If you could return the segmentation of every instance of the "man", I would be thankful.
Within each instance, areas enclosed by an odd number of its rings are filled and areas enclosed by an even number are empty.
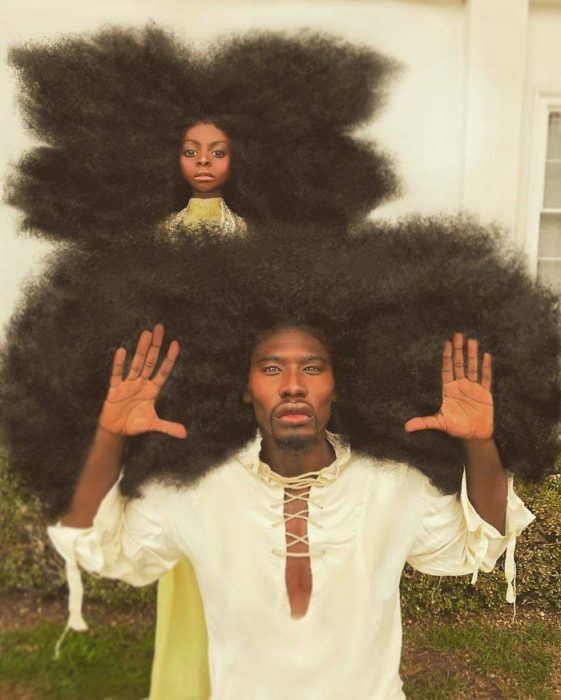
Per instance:
[[[254,346],[243,401],[252,405],[259,434],[250,444],[190,487],[151,482],[138,499],[126,502],[116,488],[125,437],[158,430],[177,440],[187,438],[186,426],[159,418],[154,404],[179,354],[179,344],[173,341],[159,369],[155,370],[163,340],[163,327],[159,325],[142,333],[126,379],[122,378],[126,352],[121,348],[115,354],[111,386],[99,420],[98,429],[70,507],[60,526],[49,529],[54,543],[72,567],[76,559],[88,569],[141,586],[154,581],[186,554],[194,565],[203,597],[208,632],[212,697],[223,699],[314,698],[392,699],[404,698],[398,673],[401,638],[398,582],[406,560],[420,571],[439,575],[464,574],[491,569],[504,549],[533,518],[511,490],[492,438],[491,357],[486,353],[479,368],[477,340],[468,341],[467,373],[461,333],[445,343],[442,360],[443,401],[438,415],[408,420],[405,430],[440,429],[462,441],[467,471],[460,498],[442,495],[421,472],[406,465],[379,461],[353,453],[343,440],[326,430],[337,391],[329,343],[311,327],[277,327],[261,335]]]

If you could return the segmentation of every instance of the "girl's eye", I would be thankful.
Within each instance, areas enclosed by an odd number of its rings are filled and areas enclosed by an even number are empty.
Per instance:
[[[213,155],[217,158],[221,158],[225,157],[226,153],[224,151],[220,150],[215,150],[214,152],[213,150]]]
[[[187,157],[193,157],[196,155],[196,151],[193,149],[186,149],[183,151],[183,155]]]

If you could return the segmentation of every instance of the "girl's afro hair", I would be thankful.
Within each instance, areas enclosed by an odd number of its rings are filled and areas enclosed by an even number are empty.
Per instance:
[[[281,326],[306,326],[328,340],[332,351],[338,396],[330,428],[345,435],[354,449],[380,459],[405,461],[424,471],[443,491],[452,492],[459,488],[463,458],[457,441],[434,431],[406,434],[402,424],[412,416],[434,413],[440,405],[440,358],[443,341],[456,330],[480,339],[481,347],[494,356],[495,436],[506,466],[525,477],[537,478],[553,469],[557,445],[560,340],[556,297],[529,279],[517,257],[497,243],[498,235],[467,219],[409,219],[394,225],[368,223],[352,230],[316,222],[305,225],[268,222],[250,226],[246,239],[227,239],[212,228],[167,239],[158,234],[147,238],[143,251],[113,242],[102,252],[72,249],[60,250],[40,281],[30,285],[22,305],[11,322],[0,374],[3,433],[12,465],[29,480],[53,515],[62,512],[67,506],[92,436],[106,391],[113,352],[122,342],[132,352],[140,330],[162,320],[166,328],[166,341],[177,337],[183,349],[158,403],[159,416],[187,424],[190,436],[183,442],[155,432],[127,441],[122,492],[134,496],[144,481],[160,477],[180,483],[193,482],[242,446],[257,430],[252,410],[242,402],[250,355],[256,339],[269,329]]]
[[[189,195],[178,166],[182,130],[200,121],[213,122],[230,136],[233,149],[232,177],[223,193],[229,204],[242,217],[259,219],[341,221],[357,219],[396,191],[396,181],[388,159],[376,148],[353,137],[352,130],[370,117],[383,102],[388,82],[397,63],[367,48],[353,45],[331,36],[305,31],[289,35],[262,31],[222,40],[204,52],[195,51],[173,35],[151,24],[141,30],[110,28],[93,35],[61,39],[48,44],[12,47],[8,57],[19,78],[20,101],[26,123],[42,143],[25,153],[9,179],[5,199],[24,213],[22,228],[52,240],[77,241],[92,248],[113,238],[139,243],[139,235],[185,205]]]

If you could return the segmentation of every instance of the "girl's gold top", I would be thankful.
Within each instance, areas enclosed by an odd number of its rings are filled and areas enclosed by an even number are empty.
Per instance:
[[[245,235],[247,228],[245,221],[228,207],[222,197],[203,198],[191,197],[187,206],[182,210],[166,219],[165,230],[173,237],[179,236],[179,229],[187,229],[194,231],[203,226],[208,230],[209,224],[218,233],[225,236],[238,235]]]

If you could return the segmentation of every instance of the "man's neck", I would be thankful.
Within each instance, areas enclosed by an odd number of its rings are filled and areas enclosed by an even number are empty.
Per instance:
[[[324,432],[304,449],[293,449],[277,442],[268,434],[263,434],[262,439],[260,457],[271,469],[282,476],[291,477],[310,472],[318,471],[332,463],[336,459],[335,451]]]

